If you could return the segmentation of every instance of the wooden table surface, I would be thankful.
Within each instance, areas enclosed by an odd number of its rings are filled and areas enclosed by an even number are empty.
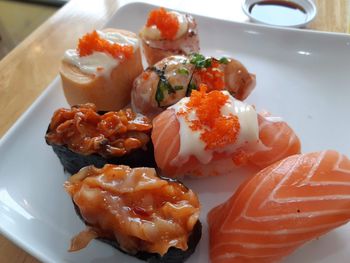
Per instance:
[[[77,40],[83,33],[102,26],[115,12],[121,6],[130,1],[124,0],[71,0],[19,45],[0,62],[0,138],[12,126],[17,119],[33,102],[54,78],[57,74],[61,56],[65,50],[74,46]],[[350,0],[315,0],[318,11],[317,17],[305,30],[310,29],[333,32],[350,33]],[[152,3],[174,8],[179,7],[197,13],[205,15],[209,9],[211,16],[220,16],[221,18],[239,21],[247,21],[247,17],[242,12],[240,8],[240,0],[230,1],[230,8],[227,8],[228,1],[222,0],[215,0],[216,4],[214,8],[211,1],[204,1],[197,7],[195,1],[179,0],[174,0],[170,3],[163,0],[153,0]],[[32,262],[40,262],[22,250],[4,237],[0,235],[0,262]]]

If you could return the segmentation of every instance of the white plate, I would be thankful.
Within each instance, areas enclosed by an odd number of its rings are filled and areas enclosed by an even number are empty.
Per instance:
[[[346,35],[320,33],[237,23],[196,16],[200,33],[202,52],[207,55],[235,57],[243,62],[249,70],[257,75],[257,86],[248,101],[255,104],[260,109],[264,108],[283,117],[295,130],[300,137],[304,152],[328,149],[335,149],[350,156],[350,124],[349,120],[350,108],[350,37]],[[52,114],[59,107],[67,106],[58,77],[0,141],[0,228],[2,233],[33,255],[46,262],[139,262],[137,260],[120,252],[101,242],[94,241],[85,249],[77,253],[67,253],[70,238],[85,227],[76,215],[70,199],[63,189],[62,185],[65,179],[63,169],[51,148],[45,144],[44,135]],[[208,262],[208,237],[206,221],[206,214],[214,206],[222,202],[233,193],[239,181],[244,179],[245,173],[237,172],[233,175],[184,181],[198,193],[203,206],[201,217],[204,226],[202,239],[197,249],[188,262]],[[289,256],[286,262],[347,262],[350,255],[350,225],[339,228],[323,237],[304,246],[295,253]],[[146,15],[153,6],[137,3],[122,7],[112,18],[107,26],[123,28],[137,32],[146,19]]]

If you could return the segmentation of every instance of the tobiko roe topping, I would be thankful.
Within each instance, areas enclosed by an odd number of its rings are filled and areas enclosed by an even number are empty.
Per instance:
[[[149,14],[148,19],[146,25],[148,27],[150,27],[154,25],[158,28],[161,33],[161,35],[164,39],[171,40],[175,38],[180,25],[176,15],[172,13],[168,12],[163,8],[159,8],[159,9],[152,10]]]
[[[120,45],[117,43],[112,43],[109,41],[100,37],[95,29],[92,33],[88,33],[79,39],[78,48],[78,52],[80,57],[90,55],[94,52],[101,52],[108,53],[115,58],[131,58],[134,51],[132,46],[124,45]]]
[[[224,73],[220,68],[219,69],[220,64],[219,62],[213,59],[211,61],[211,66],[207,68],[203,67],[203,68],[198,69],[197,73],[199,76],[202,83],[209,85],[212,89],[213,90],[222,90],[225,88]],[[210,91],[210,90],[211,89],[207,90]]]
[[[195,90],[192,91],[189,101],[186,105],[188,110],[179,112],[176,114],[183,116],[190,125],[190,128],[194,131],[201,131],[200,139],[206,144],[205,150],[211,150],[227,146],[227,145],[235,143],[238,137],[240,129],[240,125],[238,117],[236,115],[230,114],[225,116],[221,114],[221,109],[229,99],[228,95],[216,90],[207,93],[207,85],[201,84],[199,88],[199,91]],[[190,121],[189,114],[193,110],[196,114],[196,119]]]

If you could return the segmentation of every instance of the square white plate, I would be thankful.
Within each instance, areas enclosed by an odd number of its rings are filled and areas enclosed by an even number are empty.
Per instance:
[[[248,100],[260,109],[267,109],[273,113],[282,116],[295,130],[300,137],[304,152],[331,149],[350,155],[350,72],[350,37],[346,35],[274,28],[256,25],[231,22],[196,16],[201,40],[202,53],[215,56],[231,56],[243,62],[249,70],[257,75],[257,87]],[[85,249],[77,253],[68,253],[67,249],[72,236],[85,227],[76,215],[70,199],[63,189],[62,185],[66,178],[63,169],[53,151],[45,144],[44,135],[52,114],[57,108],[67,106],[61,88],[60,80],[56,79],[0,141],[0,231],[30,253],[46,262],[138,262],[138,260],[123,254],[102,242],[94,241]],[[188,262],[208,262],[208,238],[206,220],[206,214],[214,206],[226,200],[246,175],[246,172],[236,172],[232,175],[196,180],[187,179],[183,182],[198,192],[203,206],[201,217],[204,226],[202,239],[197,249]],[[286,262],[347,262],[350,257],[350,225],[336,229],[329,234],[307,244],[286,259]],[[153,6],[138,3],[125,6],[118,10],[106,26],[126,29],[137,32],[146,20],[146,15]]]

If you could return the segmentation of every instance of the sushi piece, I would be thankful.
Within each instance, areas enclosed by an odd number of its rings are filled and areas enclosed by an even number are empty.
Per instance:
[[[190,97],[184,98],[176,104],[160,114],[153,121],[152,138],[156,163],[165,175],[171,177],[176,177],[184,175],[199,176],[216,175],[231,173],[239,166],[250,166],[262,168],[286,157],[300,152],[300,141],[291,128],[285,122],[258,114],[252,106],[235,99],[226,91],[212,91],[206,94],[206,87],[202,84],[199,91],[194,90]]]
[[[195,52],[199,52],[199,40],[197,26],[194,18],[188,14],[184,14],[173,11],[168,11],[163,8],[161,8],[150,11],[146,24],[140,31],[139,35],[141,39],[143,49],[147,62],[151,66],[166,57],[173,55],[186,55]]]
[[[208,91],[215,90],[226,90],[238,100],[243,100],[247,98],[256,85],[256,75],[249,73],[245,66],[240,62],[232,58],[224,57],[219,59],[212,57],[206,57],[200,54],[192,54],[189,58],[191,64],[195,65],[195,70],[192,77],[191,84],[191,89],[198,89],[200,84],[204,84],[208,87]]]
[[[259,168],[264,168],[275,162],[280,160],[290,155],[296,154],[300,153],[300,148],[301,148],[299,139],[293,130],[289,126],[287,123],[282,120],[282,118],[278,117],[271,116],[271,114],[267,112],[262,112],[258,114],[259,138],[261,145],[254,150],[252,148],[249,154],[249,158],[247,160],[250,164],[255,166]]]
[[[165,108],[174,104],[181,99],[186,96],[194,68],[194,64],[188,63],[187,56],[170,56],[160,61],[153,66],[148,68],[140,75],[135,79],[131,93],[131,106],[134,111],[139,112],[151,118],[163,111]]]
[[[99,111],[105,111],[118,110],[130,103],[130,93],[133,81],[143,70],[139,45],[139,41],[136,34],[124,30],[108,28],[101,31],[94,31],[85,35],[80,39],[76,49],[70,49],[66,51],[60,67],[60,72],[64,94],[70,106],[87,103],[94,103]]]
[[[157,176],[155,169],[142,167],[133,169],[123,165],[107,165],[100,169],[91,166],[87,166],[71,177],[64,185],[67,192],[72,198],[76,210],[87,226],[87,228],[72,239],[70,251],[76,251],[86,247],[92,239],[98,238],[114,246],[123,252],[149,262],[180,263],[185,261],[194,251],[201,237],[201,224],[199,220],[200,204],[196,194],[179,182]]]
[[[96,111],[96,106],[92,104],[76,105],[69,109],[60,108],[56,111],[52,118],[45,137],[47,145],[51,145],[61,162],[64,168],[71,174],[78,172],[82,167],[89,165],[94,165],[98,167],[103,167],[106,163],[121,164],[125,164],[133,167],[142,166],[156,167],[150,135],[152,128],[151,121],[146,117],[140,114],[136,114],[129,109],[112,112],[100,113]]]
[[[350,160],[345,156],[333,151],[325,151],[291,156],[262,170],[253,177],[241,185],[234,195],[226,202],[211,210],[208,216],[208,220],[210,231],[210,258],[212,263],[252,262],[256,263],[271,262],[279,262],[303,244],[320,236],[350,221]]]
[[[134,111],[144,114],[152,118],[161,112],[166,108],[174,104],[184,97],[190,95],[192,90],[198,89],[199,85],[203,84],[207,85],[208,91],[215,90],[228,90],[236,99],[243,100],[248,96],[255,86],[255,75],[249,73],[245,67],[238,61],[231,58],[222,57],[220,60],[213,57],[206,57],[200,54],[193,54],[189,56],[172,56],[165,58],[146,70],[139,76],[135,79],[131,95],[131,104]]]

